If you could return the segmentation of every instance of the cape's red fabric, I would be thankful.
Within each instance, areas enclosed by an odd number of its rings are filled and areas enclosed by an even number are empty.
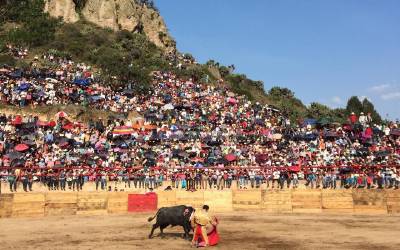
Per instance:
[[[214,226],[214,229],[208,234],[209,244],[211,246],[217,245],[219,241],[219,235],[217,231],[217,226]],[[197,225],[196,224],[195,235],[195,241],[199,242],[198,243],[198,246],[204,246],[205,244],[204,239],[203,241],[201,230],[201,226]]]

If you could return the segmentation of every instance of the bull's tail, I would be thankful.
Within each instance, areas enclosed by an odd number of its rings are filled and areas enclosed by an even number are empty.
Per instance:
[[[148,222],[150,222],[155,218],[156,218],[160,211],[159,209],[156,214],[152,217],[150,217],[148,218]]]

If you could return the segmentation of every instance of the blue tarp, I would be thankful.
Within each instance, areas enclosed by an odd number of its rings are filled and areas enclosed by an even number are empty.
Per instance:
[[[30,84],[27,83],[23,83],[19,86],[18,86],[17,90],[20,91],[24,91],[29,89],[30,88]]]
[[[86,87],[90,85],[90,79],[88,78],[84,79],[86,78],[79,78],[81,79],[75,78],[73,82],[73,83],[81,86],[85,86]]]

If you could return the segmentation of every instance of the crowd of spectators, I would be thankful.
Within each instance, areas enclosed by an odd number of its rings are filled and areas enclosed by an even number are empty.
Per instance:
[[[44,69],[37,67],[38,56],[26,70],[5,67],[0,70],[0,101],[4,104],[19,106],[62,105],[73,104],[122,113],[135,111],[142,116],[143,120],[114,119],[102,120],[95,117],[87,123],[72,120],[66,112],[60,112],[50,121],[41,120],[36,116],[0,114],[0,167],[2,179],[9,182],[10,191],[16,191],[17,183],[21,181],[24,191],[32,191],[32,182],[42,182],[51,190],[80,190],[88,180],[96,183],[96,189],[113,190],[118,186],[153,189],[169,182],[171,187],[189,190],[212,188],[222,189],[231,187],[233,183],[239,188],[258,188],[264,183],[271,188],[298,187],[301,180],[308,188],[398,188],[400,184],[400,129],[398,123],[376,124],[368,114],[351,114],[347,123],[343,124],[307,119],[293,123],[274,107],[251,101],[232,92],[222,84],[216,86],[177,78],[172,72],[154,72],[152,89],[150,93],[134,94],[128,89],[113,89],[96,84],[96,77],[90,66],[46,54],[41,59],[52,63],[52,67]]]

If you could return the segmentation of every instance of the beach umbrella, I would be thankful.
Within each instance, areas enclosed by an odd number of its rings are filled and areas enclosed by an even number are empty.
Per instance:
[[[235,161],[237,158],[234,154],[229,154],[225,156],[225,159],[229,162]]]
[[[19,152],[21,152],[25,151],[29,149],[29,146],[25,144],[19,144],[17,145],[16,145],[14,149]]]

